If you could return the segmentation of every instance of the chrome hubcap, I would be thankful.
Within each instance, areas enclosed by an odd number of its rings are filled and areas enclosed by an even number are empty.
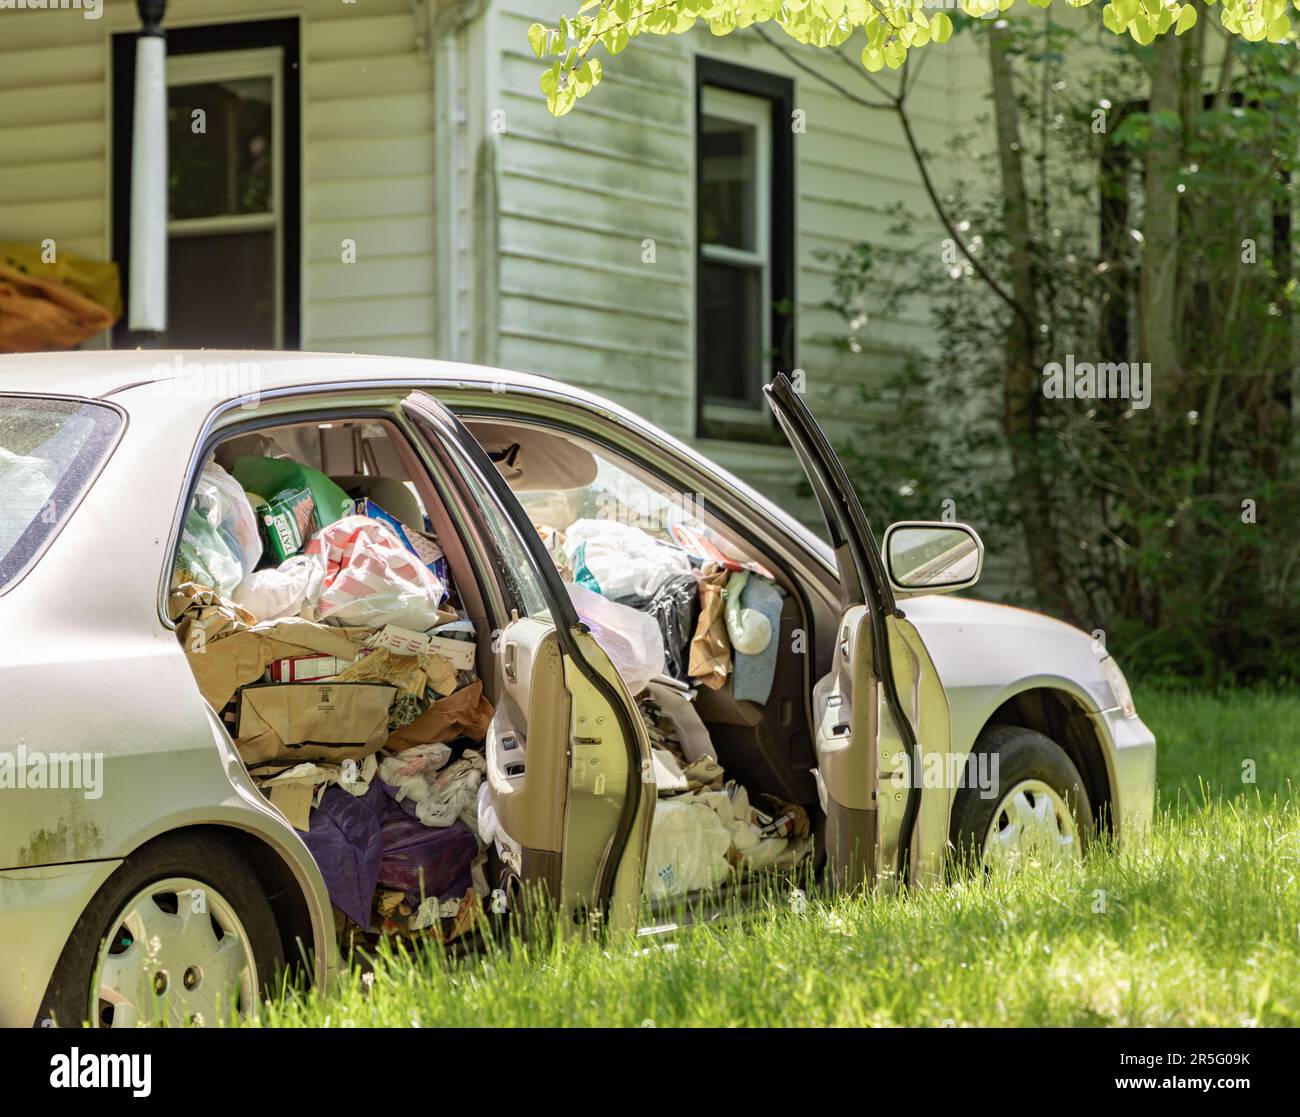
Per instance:
[[[1081,859],[1081,850],[1074,816],[1060,795],[1042,780],[1030,779],[1014,785],[999,802],[984,840],[983,861],[988,868],[1013,873],[1030,865],[1051,867]]]
[[[93,981],[92,1020],[101,1027],[127,1027],[152,1024],[186,1025],[217,1025],[235,1016],[255,1013],[258,979],[250,941],[232,905],[213,889],[189,878],[172,878],[149,885],[130,900],[114,920],[112,933],[101,949]]]

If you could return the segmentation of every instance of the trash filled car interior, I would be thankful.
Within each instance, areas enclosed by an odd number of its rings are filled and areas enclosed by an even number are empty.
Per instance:
[[[501,697],[485,595],[455,525],[405,436],[382,419],[294,422],[228,437],[207,458],[185,517],[169,594],[169,613],[202,695],[222,719],[254,783],[294,826],[319,866],[343,933],[469,942],[482,930],[516,855],[493,807],[483,745]],[[582,619],[634,696],[651,742],[657,798],[645,867],[643,899],[647,913],[814,865],[822,826],[806,707],[808,689],[802,608],[787,578],[738,546],[690,498],[679,498],[630,460],[568,433],[485,418],[467,423],[529,515]]]

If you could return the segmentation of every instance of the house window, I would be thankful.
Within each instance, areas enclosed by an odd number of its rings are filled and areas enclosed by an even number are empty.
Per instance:
[[[279,20],[168,30],[168,327],[158,344],[170,347],[293,348],[299,344],[300,230],[300,131],[297,20]],[[125,272],[129,271],[130,165],[134,62],[134,35],[114,36],[114,255]],[[123,321],[115,339],[121,345],[132,341]]]
[[[283,343],[280,223],[282,219],[281,50],[277,48],[180,56],[168,64],[169,194],[168,235],[169,267],[167,345],[178,347],[279,348]]]
[[[699,59],[697,192],[698,370],[699,431],[703,436],[747,438],[770,431],[771,421],[762,402],[761,389],[777,371],[790,371],[793,365],[792,322],[792,151],[789,104],[792,98],[790,82],[771,75],[705,59]]]

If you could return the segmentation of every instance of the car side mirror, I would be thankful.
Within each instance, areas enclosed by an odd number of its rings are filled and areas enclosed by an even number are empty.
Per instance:
[[[967,588],[976,582],[982,569],[983,544],[975,530],[965,524],[941,522],[902,521],[890,526],[885,535],[883,548],[888,576],[895,590],[907,594],[915,594],[950,592]]]

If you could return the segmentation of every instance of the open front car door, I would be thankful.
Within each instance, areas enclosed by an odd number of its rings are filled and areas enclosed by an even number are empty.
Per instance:
[[[816,755],[825,798],[828,873],[842,887],[937,880],[941,877],[947,842],[948,791],[944,788],[922,789],[923,755],[938,754],[946,759],[951,746],[949,705],[938,676],[918,634],[895,601],[875,540],[846,471],[811,413],[784,374],[763,389],[768,402],[800,461],[823,512],[839,570],[842,599],[832,670],[815,684],[811,704]]]
[[[448,508],[477,569],[485,598],[500,615],[489,618],[496,701],[486,744],[487,784],[496,821],[491,840],[521,892],[542,891],[559,910],[560,926],[636,928],[644,862],[655,801],[649,739],[633,700],[609,658],[583,626],[553,564],[521,505],[473,435],[441,403],[417,391],[402,403],[436,465],[456,486]]]

